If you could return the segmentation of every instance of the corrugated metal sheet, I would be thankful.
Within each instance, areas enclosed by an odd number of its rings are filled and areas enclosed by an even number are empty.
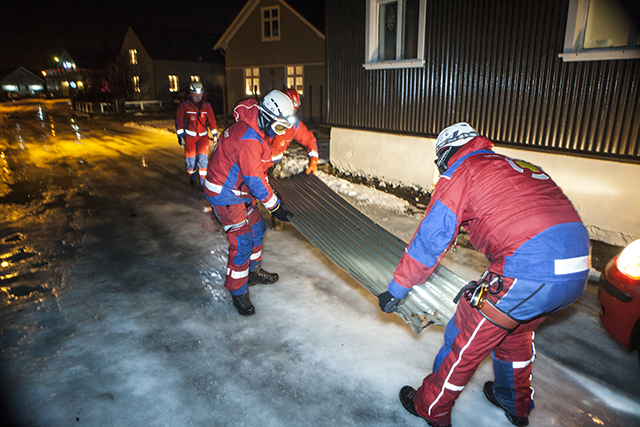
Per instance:
[[[393,276],[393,272],[407,244],[394,236],[372,221],[334,192],[319,179],[313,175],[300,174],[286,179],[271,179],[271,184],[282,198],[287,208],[295,214],[290,221],[309,241],[326,255],[334,263],[375,295],[383,293]],[[419,332],[431,323],[443,325],[452,317],[455,310],[454,297],[467,282],[446,268],[439,266],[427,283],[414,287],[409,294],[399,305],[398,313],[412,328],[415,332]]]
[[[484,135],[496,142],[540,149],[633,160],[640,160],[640,60],[594,61],[565,63],[558,56],[563,47],[568,7],[568,1],[547,0],[532,2],[505,0],[470,0],[466,1],[428,0],[426,6],[425,68],[370,70],[363,69],[365,41],[365,1],[327,0],[326,33],[327,39],[328,125],[431,136],[452,123],[463,120],[471,123]]]

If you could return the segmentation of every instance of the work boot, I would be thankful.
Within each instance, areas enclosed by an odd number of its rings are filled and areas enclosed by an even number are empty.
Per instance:
[[[279,277],[277,273],[270,273],[266,271],[259,267],[258,269],[249,272],[248,281],[248,286],[252,286],[258,284],[270,284],[274,283],[278,281]]]
[[[442,426],[434,421],[426,418],[422,416],[416,411],[414,403],[414,398],[417,391],[413,387],[409,386],[405,386],[400,390],[399,397],[401,402],[404,408],[413,415],[421,418],[425,420],[429,426],[434,427],[451,427],[451,423],[446,426]]]
[[[191,187],[195,187],[196,183],[196,174],[190,174],[190,183]]]
[[[249,316],[255,314],[255,309],[250,300],[248,293],[240,295],[232,295],[233,303],[236,308],[241,315],[245,316]]]
[[[511,423],[516,426],[521,427],[528,426],[529,422],[527,417],[520,417],[513,415],[508,411],[500,404],[496,398],[493,387],[493,381],[489,381],[484,384],[483,391],[486,398],[494,405],[504,410],[506,416]]]

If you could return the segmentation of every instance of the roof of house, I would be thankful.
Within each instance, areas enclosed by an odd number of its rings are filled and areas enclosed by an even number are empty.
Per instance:
[[[283,6],[287,8],[302,21],[307,25],[320,37],[324,39],[325,37],[322,31],[320,31],[316,25],[321,25],[322,30],[324,27],[324,1],[315,2],[314,7],[311,7],[314,2],[298,0],[289,0],[289,2],[282,0],[278,0]],[[244,24],[246,20],[260,3],[263,0],[249,0],[214,46],[213,50],[225,50],[231,40],[237,32]],[[303,12],[315,23],[313,23],[304,16],[295,8],[290,3],[294,4],[306,12]]]
[[[222,55],[218,52],[214,52],[212,48],[215,41],[219,36],[219,34],[202,33],[179,29],[161,28],[141,25],[137,25],[132,29],[152,59],[159,59],[181,61],[208,62],[218,62],[223,61]]]
[[[38,84],[36,83],[44,84],[45,80],[27,69],[25,67],[19,66],[1,79],[0,78],[0,83],[5,84],[21,84],[25,85],[32,84]]]

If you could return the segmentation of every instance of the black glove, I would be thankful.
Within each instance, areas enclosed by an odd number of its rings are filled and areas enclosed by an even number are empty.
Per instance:
[[[397,304],[402,300],[395,297],[387,291],[386,291],[378,295],[379,303],[380,307],[384,312],[389,313],[397,311]]]
[[[181,147],[184,147],[185,143],[185,141],[184,137],[178,137],[178,142]]]
[[[293,213],[289,211],[287,211],[283,206],[282,208],[282,204],[278,204],[278,206],[272,211],[270,211],[273,216],[277,219],[284,222],[289,222],[289,217],[293,217]]]

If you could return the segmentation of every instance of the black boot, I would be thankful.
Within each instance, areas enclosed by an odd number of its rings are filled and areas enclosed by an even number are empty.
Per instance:
[[[279,277],[277,273],[270,273],[265,271],[259,267],[258,269],[249,272],[248,281],[248,286],[252,286],[258,284],[270,284],[274,283],[278,281]]]
[[[401,402],[405,409],[413,415],[421,418],[425,420],[429,426],[434,427],[451,427],[451,424],[445,426],[441,426],[434,421],[425,418],[418,413],[415,408],[414,402],[414,398],[417,391],[413,387],[409,386],[405,386],[400,390],[399,397]]]
[[[483,391],[486,398],[494,405],[504,410],[506,416],[511,423],[516,426],[521,427],[528,426],[529,422],[527,417],[520,417],[513,415],[500,405],[500,404],[496,398],[493,387],[493,382],[489,381],[484,384]]]
[[[244,316],[249,316],[255,314],[255,309],[250,300],[248,292],[247,294],[237,295],[238,296],[232,295],[232,297],[234,306],[236,307],[239,313]]]

